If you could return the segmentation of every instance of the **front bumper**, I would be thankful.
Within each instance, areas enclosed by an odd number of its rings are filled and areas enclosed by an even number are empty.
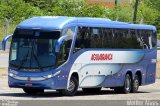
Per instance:
[[[19,80],[12,77],[8,76],[8,83],[9,87],[16,88],[31,88],[46,89],[66,89],[67,85],[67,80],[64,78],[53,77],[51,78],[39,81],[35,81],[23,80]]]

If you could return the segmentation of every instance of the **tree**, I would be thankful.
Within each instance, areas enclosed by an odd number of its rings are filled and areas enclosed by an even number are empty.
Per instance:
[[[115,20],[127,22],[132,22],[133,12],[133,7],[129,4],[122,5],[121,3],[118,3],[117,7],[115,8],[108,9],[110,10],[110,13],[108,14],[110,19]]]
[[[10,19],[12,20],[12,24],[16,24],[27,18],[35,16],[46,15],[50,15],[67,16],[71,16],[90,17],[99,17],[108,18],[114,20],[129,22],[133,22],[132,21],[135,0],[130,4],[123,4],[120,2],[117,3],[116,8],[109,8],[97,5],[92,5],[86,4],[85,0],[1,0],[0,3],[0,22],[4,22],[5,17],[6,19]],[[160,31],[160,10],[159,3],[160,5],[160,0],[139,0],[139,6],[137,16],[137,24],[143,17],[143,23],[146,24],[152,24],[157,26],[158,32]]]
[[[25,1],[27,3],[28,3],[33,6],[36,7],[37,7],[42,10],[45,11],[46,15],[48,12],[51,12],[51,8],[57,6],[55,7],[59,6],[56,4],[61,1],[64,1],[62,0],[22,0]],[[47,12],[47,13],[46,14],[46,12]]]
[[[4,18],[11,19],[13,20],[11,21],[18,23],[27,18],[30,17],[37,15],[43,15],[43,13],[39,8],[31,6],[30,4],[26,3],[22,0],[2,0],[0,3],[0,13],[3,13],[1,14],[0,15],[0,19],[3,20]]]
[[[151,5],[153,4],[149,4],[151,3],[144,1],[146,2],[141,1],[140,4],[138,12],[138,16],[139,20],[141,18],[143,18],[144,22],[144,23],[149,24],[155,24],[157,18],[159,14],[158,15],[159,12]]]
[[[50,15],[60,15],[60,16],[62,15],[65,16],[63,15],[68,16],[79,16],[81,9],[84,7],[85,3],[84,5],[84,0],[61,0],[57,1],[51,9]]]
[[[146,1],[150,3],[150,5],[154,6],[152,7],[156,9],[156,10],[160,11],[160,0],[148,0]]]

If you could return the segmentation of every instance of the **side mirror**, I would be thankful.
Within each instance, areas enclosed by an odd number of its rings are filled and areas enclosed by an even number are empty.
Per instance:
[[[7,36],[3,39],[2,44],[2,49],[4,52],[6,47],[6,43],[11,37],[12,39],[13,34]]]
[[[55,50],[55,51],[57,54],[60,50],[60,48],[63,42],[66,40],[67,36],[68,35],[64,36],[63,36],[58,39],[56,43]]]

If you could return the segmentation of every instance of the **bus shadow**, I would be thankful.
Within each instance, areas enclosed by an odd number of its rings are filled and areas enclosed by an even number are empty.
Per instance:
[[[31,98],[52,98],[50,97],[55,98],[62,97],[66,97],[68,96],[64,96],[55,91],[51,91],[47,92],[34,95],[28,95],[24,93],[1,93],[0,96],[12,97],[16,97]],[[92,96],[97,95],[121,95],[119,94],[123,95],[120,93],[116,93],[112,90],[103,90],[99,92],[91,92],[85,93],[82,91],[78,91],[74,97],[79,96],[89,96],[94,95]],[[151,92],[138,91],[140,92],[136,92],[139,93],[149,93]],[[132,94],[136,94],[134,93],[129,93]]]
[[[114,90],[102,90],[99,92],[91,92],[85,93],[81,91],[82,92],[78,92],[75,96],[83,96],[96,95],[125,95],[127,94],[119,93],[114,92]],[[136,93],[149,93],[151,92],[139,91]],[[131,94],[137,94],[135,93],[128,93]]]

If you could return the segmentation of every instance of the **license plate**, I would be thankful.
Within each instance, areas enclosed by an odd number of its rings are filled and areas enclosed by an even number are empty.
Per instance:
[[[32,86],[32,83],[26,83],[25,86]]]

